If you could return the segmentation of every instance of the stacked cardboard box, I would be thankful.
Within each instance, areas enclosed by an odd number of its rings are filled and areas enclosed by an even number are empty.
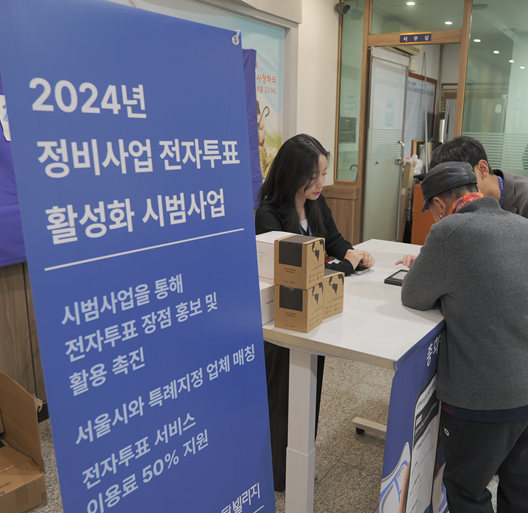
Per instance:
[[[25,513],[38,507],[46,501],[46,489],[43,464],[38,431],[38,425],[36,409],[41,403],[33,397],[4,373],[0,372],[0,513]]]
[[[259,278],[274,281],[274,246],[275,240],[292,235],[292,233],[280,231],[271,231],[256,236],[256,243],[257,255]]]
[[[274,254],[275,310],[275,326],[278,327],[306,333],[322,323],[324,310],[323,306],[324,268],[325,253],[324,239],[320,238],[297,235],[289,235],[275,241]]]
[[[263,325],[274,320],[274,243],[276,239],[291,235],[289,232],[275,231],[262,234],[256,236],[256,243],[260,294],[262,322]]]
[[[340,313],[343,309],[344,285],[344,273],[324,268],[325,251],[323,238],[310,237],[275,231],[256,236],[262,316],[263,324],[275,319],[275,326],[302,332],[308,332],[330,316]]]
[[[259,277],[260,298],[261,302],[261,307],[262,325],[266,324],[274,320],[274,285],[273,281],[265,278]]]
[[[324,276],[324,282],[323,286],[324,294],[324,309],[323,318],[325,319],[342,312],[343,311],[344,297],[344,273],[342,272],[325,269]]]

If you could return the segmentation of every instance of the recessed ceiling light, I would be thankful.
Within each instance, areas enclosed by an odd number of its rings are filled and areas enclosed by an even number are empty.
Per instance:
[[[496,54],[499,54],[499,51],[496,50],[492,53]]]
[[[514,63],[514,60],[509,60],[509,63]]]
[[[415,2],[410,1],[406,3],[408,6],[414,6],[415,4]]]
[[[525,69],[525,67],[524,66],[520,66],[520,69]]]
[[[452,25],[452,22],[450,21],[446,21],[445,24],[448,25]]]
[[[482,41],[479,39],[474,39],[474,42],[479,43]]]

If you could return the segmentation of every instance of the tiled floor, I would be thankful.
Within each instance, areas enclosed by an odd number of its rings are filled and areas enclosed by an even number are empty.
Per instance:
[[[39,426],[42,454],[44,461],[48,502],[35,510],[41,513],[59,513],[63,511],[56,467],[55,456],[51,434],[50,421],[48,420],[40,423]]]
[[[364,364],[332,358],[326,358],[318,437],[316,443],[316,469],[319,475],[315,484],[314,503],[314,513],[330,512],[335,513],[374,513],[377,509],[380,487],[384,445],[384,437],[370,434],[357,435],[352,422],[353,418],[358,416],[382,423],[387,423],[388,406],[393,372]],[[285,493],[276,493],[276,513],[284,512]]]
[[[388,406],[393,372],[364,364],[332,358],[326,358],[318,437],[316,444],[316,469],[319,475],[315,484],[314,513],[376,513],[379,495],[384,446],[384,437],[370,434],[357,435],[351,419],[358,416],[382,423],[387,423]],[[48,491],[48,503],[35,511],[42,513],[61,513],[62,509],[49,422],[40,423],[40,428]],[[276,513],[284,513],[285,493],[276,493]],[[495,490],[497,485],[496,480],[490,484],[490,489]]]

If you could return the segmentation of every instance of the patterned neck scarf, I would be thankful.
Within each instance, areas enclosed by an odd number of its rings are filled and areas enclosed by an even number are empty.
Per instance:
[[[473,192],[465,195],[461,197],[455,202],[453,204],[448,215],[454,214],[461,208],[467,204],[477,199],[485,197],[485,195],[479,192]]]

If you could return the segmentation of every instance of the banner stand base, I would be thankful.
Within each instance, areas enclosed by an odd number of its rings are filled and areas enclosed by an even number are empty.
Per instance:
[[[362,434],[366,431],[380,435],[385,436],[387,430],[387,426],[382,424],[371,421],[359,417],[355,417],[352,422],[356,429],[357,434]]]

